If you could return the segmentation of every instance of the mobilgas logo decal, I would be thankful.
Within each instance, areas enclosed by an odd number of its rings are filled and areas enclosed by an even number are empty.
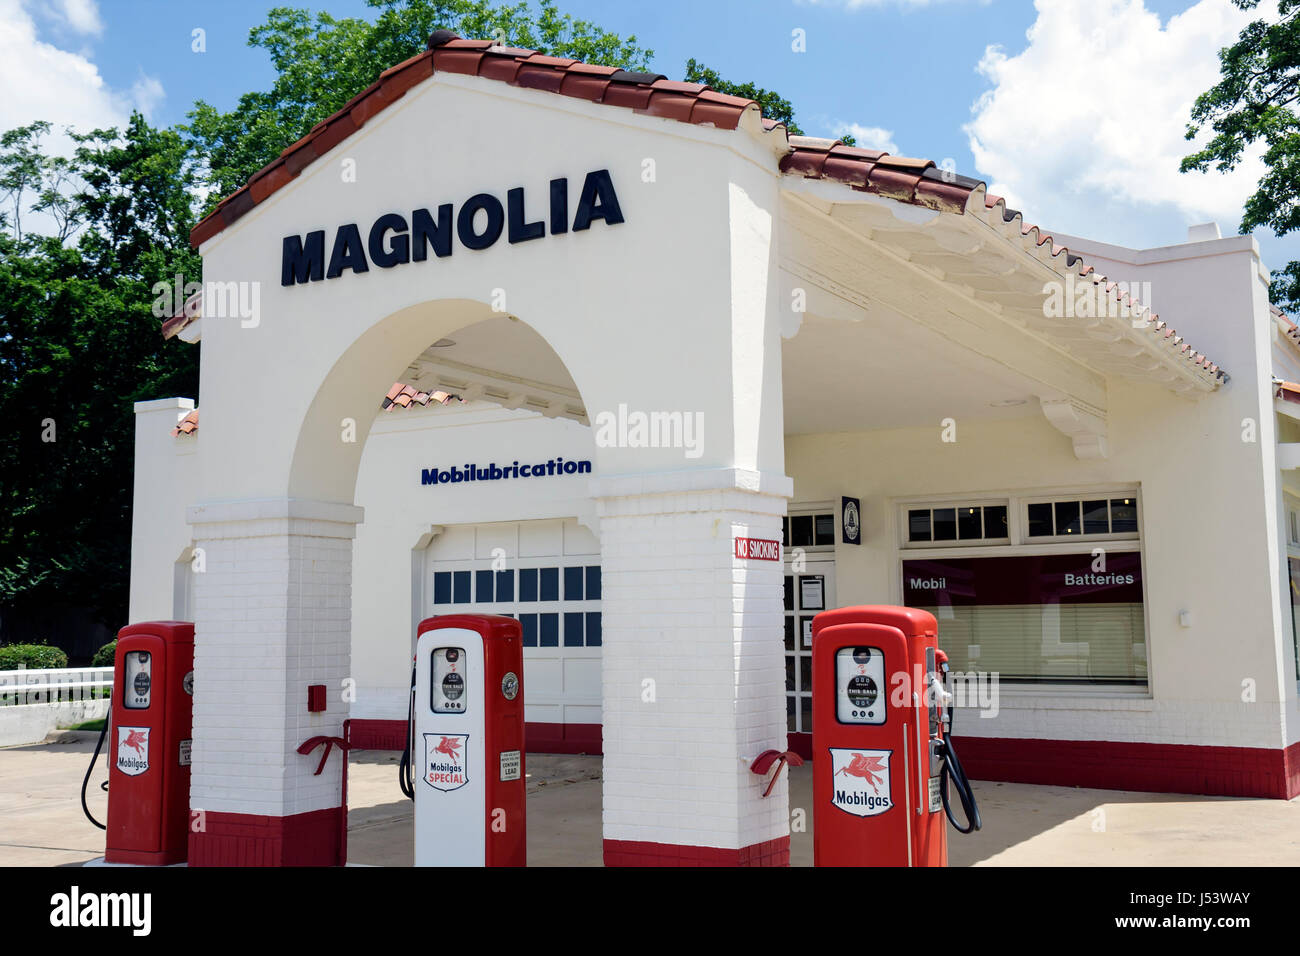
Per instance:
[[[426,770],[424,776],[425,782],[433,788],[445,792],[453,791],[462,787],[468,782],[467,764],[468,734],[445,734],[423,734],[426,742]]]
[[[861,817],[883,814],[893,807],[890,774],[890,759],[893,751],[828,748],[832,759],[832,804],[850,814]]]
[[[117,747],[116,768],[122,773],[133,776],[141,774],[149,769],[149,745],[150,727],[117,727]]]
[[[590,460],[566,461],[562,456],[538,463],[522,464],[516,459],[509,466],[491,463],[486,466],[477,466],[471,463],[442,470],[437,466],[421,469],[421,485],[451,484],[455,483],[580,474],[591,474],[592,464]]]
[[[510,244],[536,239],[551,235],[588,230],[597,218],[612,226],[625,221],[608,169],[588,172],[570,221],[567,177],[549,181],[549,218],[528,221],[524,188],[508,189],[505,207],[492,193],[476,193],[455,210],[450,202],[438,206],[436,216],[427,208],[414,209],[408,218],[395,212],[382,215],[370,226],[364,241],[358,223],[347,223],[336,228],[327,264],[325,229],[284,237],[282,245],[282,286],[339,278],[346,269],[358,273],[368,272],[371,265],[384,269],[411,262],[427,261],[431,249],[436,259],[453,255],[453,234],[467,250],[484,250],[495,244],[504,231]],[[479,230],[475,221],[484,222]]]

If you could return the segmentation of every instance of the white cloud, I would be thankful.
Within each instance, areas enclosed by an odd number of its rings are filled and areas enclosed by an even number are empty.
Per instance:
[[[73,31],[80,34],[99,35],[104,29],[95,0],[53,0],[47,9]]]
[[[125,124],[133,107],[145,112],[155,108],[164,96],[159,80],[142,75],[129,91],[111,89],[87,55],[62,49],[43,39],[32,14],[37,5],[21,0],[0,0],[0,88],[6,92],[0,99],[0,131],[42,119],[50,121],[57,132],[67,125],[80,130]],[[99,21],[96,7],[85,0],[64,0],[59,7],[65,16],[86,29]],[[67,141],[61,136],[51,138],[50,147],[60,151]]]
[[[165,98],[165,92],[161,82],[155,77],[149,76],[142,73],[133,84],[130,91],[130,97],[134,105],[147,119],[151,118],[154,110]]]
[[[974,104],[972,121],[965,127],[979,171],[990,179],[990,189],[1044,227],[1121,242],[1174,242],[1183,238],[1170,232],[1182,224],[1214,219],[1223,223],[1225,234],[1236,231],[1243,203],[1262,172],[1258,149],[1232,174],[1179,173],[1179,161],[1195,147],[1183,138],[1195,97],[1219,80],[1218,50],[1233,41],[1250,16],[1221,0],[1202,0],[1164,24],[1138,0],[1092,0],[1085,18],[1073,0],[1036,0],[1037,15],[1024,50],[1011,56],[998,47],[988,47],[978,69],[993,85]]]
[[[865,126],[855,123],[840,123],[834,126],[833,136],[842,137],[847,134],[854,136],[858,147],[881,150],[893,154],[898,153],[898,148],[893,139],[893,131],[881,127]]]

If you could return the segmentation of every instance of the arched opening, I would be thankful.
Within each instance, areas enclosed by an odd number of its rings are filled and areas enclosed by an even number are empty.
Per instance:
[[[352,742],[349,859],[359,863],[407,863],[413,844],[410,807],[397,788],[397,761],[404,742],[415,626],[423,618],[446,613],[499,614],[517,618],[523,632],[526,739],[530,815],[555,813],[558,788],[577,788],[569,796],[591,812],[564,821],[565,862],[600,862],[601,577],[599,531],[589,499],[596,453],[582,396],[562,357],[533,325],[477,302],[431,302],[383,320],[340,358],[312,404],[317,413],[305,420],[294,459],[293,486],[299,495],[339,494],[348,478],[352,503],[364,510],[352,547],[349,738]],[[555,826],[529,826],[532,863],[555,863]],[[312,474],[317,469],[351,472],[321,481]]]

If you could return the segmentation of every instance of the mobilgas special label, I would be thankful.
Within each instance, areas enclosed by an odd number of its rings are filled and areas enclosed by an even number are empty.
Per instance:
[[[457,790],[468,783],[467,762],[468,734],[424,734],[426,746],[425,782],[433,788],[445,792]]]
[[[890,773],[891,750],[862,750],[851,748],[829,748],[832,764],[832,804],[848,813],[861,817],[875,816],[884,813],[893,807]]]

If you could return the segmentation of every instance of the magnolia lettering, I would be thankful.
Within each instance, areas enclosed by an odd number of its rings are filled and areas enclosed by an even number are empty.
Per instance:
[[[364,235],[356,222],[338,226],[327,259],[325,229],[282,239],[282,286],[339,278],[346,269],[358,273],[368,272],[371,265],[384,269],[412,262],[453,255],[453,236],[468,250],[484,250],[495,244],[504,232],[510,244],[531,240],[550,235],[587,230],[596,219],[611,225],[625,221],[608,169],[588,172],[570,220],[568,178],[550,180],[548,218],[529,221],[523,186],[507,190],[505,205],[491,193],[479,193],[467,199],[457,211],[450,202],[438,206],[435,214],[425,207],[413,210],[408,218],[392,212],[378,217]]]
[[[494,463],[482,467],[467,463],[461,468],[454,465],[445,471],[436,467],[421,469],[421,485],[448,484],[475,481],[491,481],[514,478],[540,477],[591,473],[592,468],[590,460],[574,461],[565,461],[561,456],[541,463],[521,465],[516,459],[511,465],[501,466]]]

